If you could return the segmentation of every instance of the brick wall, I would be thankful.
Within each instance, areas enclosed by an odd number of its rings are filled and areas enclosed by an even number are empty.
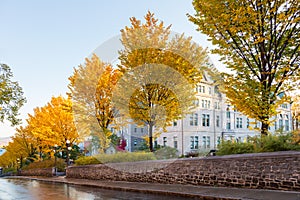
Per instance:
[[[249,154],[240,155],[220,156],[201,158],[188,158],[175,160],[159,161],[148,161],[129,163],[114,163],[106,165],[72,166],[67,169],[67,178],[83,178],[103,180],[129,181],[134,182],[151,182],[171,184],[183,184],[198,185],[215,186],[238,187],[263,189],[290,190],[300,191],[300,152],[275,152],[271,153]]]

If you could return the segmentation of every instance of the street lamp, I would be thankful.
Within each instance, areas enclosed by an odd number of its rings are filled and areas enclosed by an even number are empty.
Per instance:
[[[19,158],[17,158],[17,164],[16,169],[17,167],[17,173],[19,173],[19,170],[21,166],[20,167],[20,163],[21,163]]]
[[[57,159],[56,154],[58,145],[56,143],[54,146],[54,173],[55,177],[57,173]]]
[[[70,157],[69,152],[72,148],[70,145],[70,140],[66,140],[66,148],[67,146],[66,151],[66,155],[67,153],[66,157],[67,167],[68,167],[70,163],[69,159],[70,161]]]

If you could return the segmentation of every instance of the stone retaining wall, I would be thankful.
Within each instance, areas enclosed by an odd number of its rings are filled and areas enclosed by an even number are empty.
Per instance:
[[[32,169],[22,170],[17,173],[17,175],[26,176],[43,176],[50,177],[54,175],[54,171],[53,170],[55,169],[51,168],[44,168],[42,169]]]
[[[200,158],[187,158],[175,160],[161,161],[148,161],[129,163],[117,163],[105,165],[74,166],[67,168],[67,178],[82,178],[102,180],[130,181],[133,182],[150,182],[172,184],[188,184],[193,185],[216,186],[237,187],[263,189],[288,190],[300,191],[300,152],[276,152],[272,153],[248,154],[241,155],[219,156]]]

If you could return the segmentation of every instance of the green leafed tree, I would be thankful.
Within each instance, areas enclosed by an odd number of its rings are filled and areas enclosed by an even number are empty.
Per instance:
[[[19,111],[20,107],[22,107],[26,101],[24,96],[23,95],[23,91],[22,89],[16,81],[12,81],[13,75],[9,66],[5,64],[0,64],[0,120],[2,123],[5,119],[11,122],[11,125],[18,125],[21,121],[16,117],[19,115]]]
[[[285,94],[289,91],[299,88],[300,62],[299,58],[300,32],[300,1],[284,0],[194,0],[193,5],[196,12],[193,16],[188,14],[190,20],[195,24],[200,32],[206,34],[210,39],[215,48],[212,52],[219,54],[222,60],[233,73],[225,74],[222,81],[224,92],[229,99],[230,103],[234,105],[237,109],[249,117],[261,121],[261,135],[268,135],[268,128],[272,122],[272,116],[276,115],[276,110],[281,103],[288,99],[281,94]]]

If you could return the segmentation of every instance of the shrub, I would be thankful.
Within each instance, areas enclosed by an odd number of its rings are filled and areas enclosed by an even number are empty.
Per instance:
[[[31,163],[28,165],[23,167],[22,169],[35,169],[50,168],[55,167],[55,160],[53,159],[47,159],[49,160],[45,160]],[[58,157],[56,163],[57,171],[59,172],[63,172],[65,170],[66,164],[64,159],[60,159]]]
[[[260,152],[266,152],[281,151],[296,150],[300,150],[300,145],[298,144],[294,144],[293,141],[293,136],[292,134],[288,134],[284,135],[285,134],[280,134],[278,135],[272,135],[266,136],[261,138],[261,147]]]
[[[249,138],[248,142],[244,143],[241,143],[229,141],[223,141],[220,146],[219,144],[217,155],[242,154],[245,153],[268,152],[283,151],[296,150],[300,150],[300,146],[299,144],[294,142],[292,133],[285,134],[281,133],[278,133],[278,134],[259,137],[255,137]]]
[[[2,173],[4,174],[14,172],[16,172],[16,169],[12,167],[8,168],[4,168]]]
[[[160,159],[164,159],[177,158],[178,156],[178,150],[175,148],[171,148],[173,147],[165,146],[167,147],[163,147],[154,152],[155,157],[159,160]]]
[[[115,154],[99,154],[95,156],[101,163],[110,163],[127,162],[131,162],[149,160],[154,160],[156,159],[153,153],[149,152],[118,152]]]
[[[84,165],[97,164],[101,164],[101,163],[98,159],[93,156],[81,156],[83,157],[79,157],[75,162],[75,165]]]
[[[241,143],[229,141],[223,141],[219,147],[217,153],[217,155],[223,155],[236,154],[253,153],[255,148],[254,144],[252,143]]]

